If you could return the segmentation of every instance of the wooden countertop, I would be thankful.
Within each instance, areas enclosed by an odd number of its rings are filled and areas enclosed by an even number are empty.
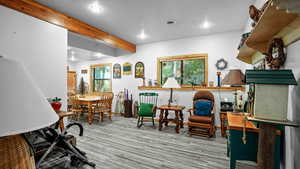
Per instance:
[[[243,130],[245,124],[244,122],[245,118],[243,113],[237,113],[227,112],[228,126],[229,131],[230,129],[237,130]],[[258,132],[259,129],[250,121],[247,121],[246,119],[246,130],[249,131]]]

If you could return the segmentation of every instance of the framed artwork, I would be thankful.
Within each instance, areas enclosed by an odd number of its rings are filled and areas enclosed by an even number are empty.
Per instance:
[[[131,75],[132,73],[132,64],[127,62],[123,64],[123,75]]]
[[[116,79],[120,79],[121,77],[121,65],[119,64],[114,64],[113,69],[113,78]]]
[[[141,62],[137,62],[135,65],[135,78],[144,78],[144,63]]]

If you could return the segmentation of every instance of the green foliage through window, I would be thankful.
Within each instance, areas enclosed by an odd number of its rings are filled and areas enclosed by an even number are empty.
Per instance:
[[[188,59],[184,60],[164,61],[160,62],[161,70],[161,84],[164,84],[168,77],[175,77],[179,84],[184,85],[205,85],[205,59]]]

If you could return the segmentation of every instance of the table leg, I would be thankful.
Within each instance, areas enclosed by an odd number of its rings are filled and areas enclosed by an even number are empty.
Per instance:
[[[181,109],[179,113],[180,113],[180,128],[184,128],[183,123],[183,113]]]
[[[169,116],[168,110],[165,110],[165,117],[164,118],[165,126],[168,126],[168,114]]]
[[[176,133],[179,133],[180,126],[179,117],[179,111],[175,111],[175,121],[176,125],[175,129]]]
[[[164,111],[162,108],[160,111],[159,124],[159,131],[163,130],[162,129],[163,117]]]
[[[94,119],[94,116],[92,110],[92,103],[89,102],[88,105],[88,123],[91,125]]]

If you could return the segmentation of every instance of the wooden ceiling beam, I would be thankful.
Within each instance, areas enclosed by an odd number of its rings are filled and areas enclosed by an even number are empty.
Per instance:
[[[136,53],[136,45],[127,41],[110,34],[92,26],[85,23],[79,20],[55,10],[41,4],[33,0],[0,0],[0,5],[13,9],[31,16],[67,29],[72,32],[87,36],[94,39],[101,40],[107,45],[122,49],[128,51],[132,53]]]

